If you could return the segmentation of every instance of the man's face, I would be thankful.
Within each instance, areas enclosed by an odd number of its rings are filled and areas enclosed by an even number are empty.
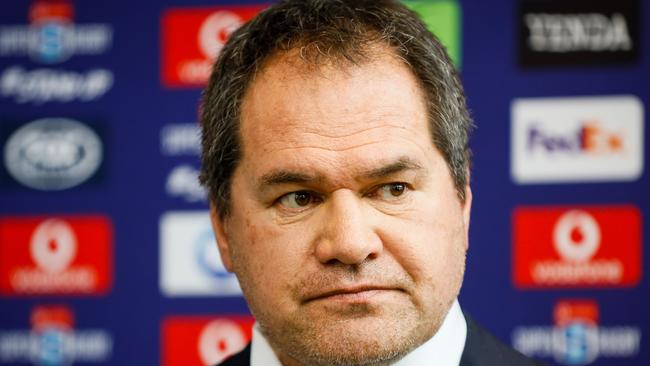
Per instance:
[[[355,66],[325,65],[317,67],[307,65],[293,52],[273,57],[257,75],[244,98],[240,127],[243,156],[231,180],[231,214],[222,221],[212,214],[224,264],[237,274],[249,306],[276,353],[285,364],[314,364],[381,363],[398,359],[436,333],[460,288],[463,277],[471,197],[460,203],[444,158],[432,143],[423,94],[409,69],[385,50],[370,62]]]

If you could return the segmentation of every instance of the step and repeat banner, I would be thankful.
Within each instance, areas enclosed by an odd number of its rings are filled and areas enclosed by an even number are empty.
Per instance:
[[[210,225],[205,191],[197,182],[199,167],[198,103],[215,57],[232,31],[269,5],[253,1],[3,1],[0,22],[0,365],[211,365],[243,347],[250,340],[252,322],[236,278],[222,267]],[[646,173],[647,149],[646,106],[650,105],[650,8],[640,0],[599,1],[563,0],[443,0],[407,2],[442,40],[462,74],[470,109],[478,127],[471,142],[474,153],[472,180],[474,199],[467,271],[459,302],[465,311],[515,349],[553,365],[650,365],[650,291],[645,268],[650,261],[645,241],[650,207],[650,181]]]

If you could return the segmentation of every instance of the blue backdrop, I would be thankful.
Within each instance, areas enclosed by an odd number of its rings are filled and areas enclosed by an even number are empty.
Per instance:
[[[0,290],[0,364],[61,364],[67,356],[78,364],[134,365],[178,364],[176,353],[197,352],[195,348],[171,350],[175,331],[193,338],[192,318],[200,329],[211,317],[247,313],[245,302],[219,266],[207,263],[207,281],[195,268],[172,268],[179,248],[195,254],[196,266],[215,253],[197,244],[177,243],[189,231],[200,237],[201,225],[207,205],[192,179],[199,165],[192,136],[197,119],[200,81],[177,70],[180,80],[164,80],[165,58],[177,53],[202,55],[196,40],[188,40],[188,51],[165,35],[165,21],[191,24],[193,18],[178,9],[193,9],[200,20],[202,8],[232,5],[233,1],[81,1],[36,12],[34,2],[4,1],[0,13],[0,141],[3,157],[0,190],[0,274],[8,285]],[[633,46],[640,52],[630,60],[592,65],[571,61],[556,66],[525,66],[520,59],[521,2],[510,0],[485,1],[461,0],[457,5],[461,73],[472,115],[478,127],[470,143],[474,153],[472,184],[474,196],[467,271],[460,298],[461,307],[507,343],[551,364],[650,365],[650,290],[643,266],[650,262],[642,233],[649,227],[650,185],[642,163],[650,158],[642,144],[640,152],[641,173],[618,179],[595,179],[518,184],[511,175],[512,101],[523,98],[634,96],[641,106],[650,105],[650,61],[646,55],[650,47],[650,8],[641,3],[637,11],[641,28]],[[593,216],[613,205],[626,205],[641,221],[638,230],[625,219],[607,219],[599,225],[617,225],[635,231],[633,243],[612,240],[601,226],[602,241],[615,258],[621,252],[624,270],[634,266],[640,274],[628,282],[516,286],[513,227],[516,208],[594,208]],[[58,190],[31,188],[14,175],[6,161],[9,143],[20,128],[42,118],[51,123],[53,118],[73,119],[73,127],[86,126],[101,143],[102,156],[67,189]],[[77,262],[99,267],[99,281],[109,281],[83,290],[52,290],[47,284],[35,291],[11,285],[12,269],[35,254],[27,249],[36,240],[29,236],[43,219],[56,217],[67,219],[78,235]],[[93,347],[78,340],[76,352],[61,351],[56,334],[49,340],[38,324],[71,324],[70,315],[74,318],[71,332],[96,341]],[[60,29],[38,28],[53,16],[78,30],[73,47],[48,42]],[[597,309],[598,316],[575,328],[564,327],[555,310],[568,303],[574,317]],[[112,258],[97,258],[100,248],[82,252],[84,216],[99,219],[88,223],[93,246],[106,238]],[[36,157],[66,155],[66,144],[34,153]],[[65,141],[95,152],[81,132]],[[37,28],[43,38],[35,46],[20,35]],[[39,334],[31,352],[20,334]],[[58,183],[66,173],[49,171],[43,173]],[[108,220],[108,234],[91,225]],[[647,141],[647,129],[639,128],[633,134]],[[168,228],[164,222],[176,222],[182,229]],[[62,274],[43,270],[47,278]],[[45,309],[45,321],[34,314]],[[194,355],[181,364],[194,364]],[[533,237],[528,245],[544,242]],[[26,182],[35,177],[23,172]],[[54,136],[40,130],[45,139]]]

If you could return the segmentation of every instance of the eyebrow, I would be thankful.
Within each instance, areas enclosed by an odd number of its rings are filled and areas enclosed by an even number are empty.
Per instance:
[[[265,187],[279,185],[283,184],[298,183],[298,184],[303,183],[312,182],[320,179],[312,175],[284,170],[278,170],[276,171],[272,171],[262,176],[259,180],[259,187]]]
[[[395,161],[391,163],[379,167],[362,173],[361,177],[368,179],[375,179],[384,177],[388,176],[405,171],[412,170],[421,170],[422,166],[412,159],[406,156],[402,156]]]
[[[288,170],[275,170],[263,175],[258,181],[258,188],[265,189],[274,186],[285,184],[301,184],[319,182],[326,180],[323,176],[310,174]],[[402,156],[394,161],[378,167],[363,171],[358,175],[360,179],[376,179],[389,176],[395,174],[405,171],[419,170],[423,169],[422,166],[408,156]]]

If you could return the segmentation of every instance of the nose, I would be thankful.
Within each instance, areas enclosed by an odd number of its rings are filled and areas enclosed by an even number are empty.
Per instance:
[[[370,218],[365,215],[362,199],[353,192],[344,190],[333,192],[324,208],[321,224],[321,233],[316,242],[315,255],[322,264],[338,262],[350,265],[359,264],[368,259],[373,259],[381,253],[383,246],[380,238],[371,225]]]

